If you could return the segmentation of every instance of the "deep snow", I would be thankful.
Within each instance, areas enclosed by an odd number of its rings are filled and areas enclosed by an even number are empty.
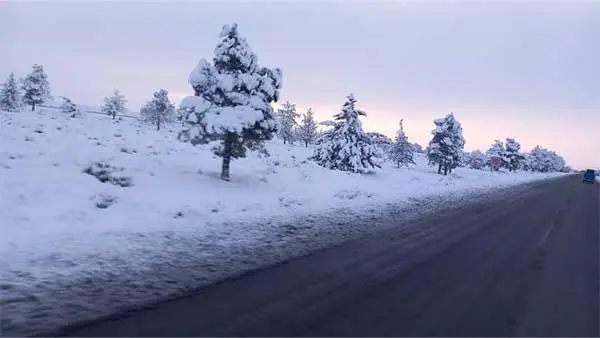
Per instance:
[[[422,156],[416,156],[417,166],[398,169],[388,165],[374,175],[350,174],[328,170],[306,160],[313,149],[282,144],[278,139],[268,143],[269,157],[253,153],[246,159],[233,161],[231,183],[219,180],[220,160],[214,157],[207,146],[195,147],[175,140],[179,125],[173,124],[160,131],[132,119],[112,120],[107,116],[84,113],[81,118],[71,118],[57,110],[45,108],[35,112],[0,113],[0,260],[1,326],[3,335],[27,335],[75,321],[87,319],[201,285],[234,274],[378,229],[378,215],[393,212],[399,220],[437,206],[446,199],[456,199],[493,189],[556,176],[561,174],[497,173],[460,168],[447,177],[437,175]],[[112,176],[131,178],[132,186],[124,187],[101,182],[95,177],[82,172],[95,160],[124,169]]]

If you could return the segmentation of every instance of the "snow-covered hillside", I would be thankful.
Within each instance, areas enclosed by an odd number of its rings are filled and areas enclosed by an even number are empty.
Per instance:
[[[321,232],[333,235],[352,223],[343,220],[396,205],[401,206],[427,196],[457,197],[478,189],[490,189],[556,176],[561,174],[499,173],[459,168],[447,176],[437,175],[422,156],[416,156],[417,166],[398,169],[388,164],[373,175],[351,174],[325,169],[306,159],[313,151],[300,145],[284,145],[278,139],[268,143],[269,157],[253,153],[248,158],[232,162],[231,183],[219,179],[221,160],[213,157],[209,146],[197,147],[177,141],[178,125],[171,125],[159,131],[134,119],[112,120],[104,115],[86,114],[79,118],[71,118],[57,110],[43,108],[34,112],[0,113],[0,254],[3,327],[16,335],[29,334],[35,329],[50,328],[58,322],[47,317],[51,315],[66,322],[97,315],[143,299],[148,299],[234,273],[256,264],[243,255],[249,250],[271,245],[264,262],[272,262],[284,256],[272,242],[302,241],[307,246],[319,244]],[[169,259],[187,261],[177,266],[182,280],[170,281]],[[163,284],[145,278],[149,271],[162,263]],[[336,223],[319,222],[319,214],[341,220]],[[116,284],[109,296],[101,290],[113,279]],[[216,257],[242,257],[238,262],[231,258],[228,265]],[[368,231],[372,225],[361,224],[361,231]],[[161,285],[172,285],[171,290],[160,290]],[[87,168],[105,181],[86,173]],[[203,271],[194,270],[202,260]]]

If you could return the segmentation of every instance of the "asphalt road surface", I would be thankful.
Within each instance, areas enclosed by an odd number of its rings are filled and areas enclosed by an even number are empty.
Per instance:
[[[76,336],[599,336],[599,266],[600,184],[583,185],[579,175],[531,185],[528,189],[516,188],[501,199],[483,201],[453,210],[448,210],[399,227],[260,271],[204,288],[183,298],[158,304],[154,308],[116,319],[105,319],[85,326],[67,328],[61,334]]]

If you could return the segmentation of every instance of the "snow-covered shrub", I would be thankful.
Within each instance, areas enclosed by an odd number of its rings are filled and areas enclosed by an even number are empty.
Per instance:
[[[91,197],[91,199],[96,207],[100,209],[105,209],[117,202],[117,197],[106,194],[100,193],[101,194],[96,194]]]
[[[109,183],[115,185],[123,187],[128,187],[133,186],[133,181],[131,177],[120,175],[124,170],[124,168],[120,167],[113,166],[107,163],[103,162],[92,162],[82,171],[85,173],[91,175],[97,178],[100,182],[105,183]]]
[[[468,156],[467,166],[468,166],[473,169],[477,169],[479,170],[484,169],[487,164],[487,158],[485,154],[479,150],[476,150],[469,153]]]
[[[67,114],[70,114],[71,117],[74,117],[79,114],[77,106],[68,98],[63,96],[62,101],[62,102],[60,107],[61,111]]]

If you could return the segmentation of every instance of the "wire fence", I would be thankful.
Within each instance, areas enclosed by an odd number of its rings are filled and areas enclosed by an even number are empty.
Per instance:
[[[80,111],[84,113],[88,113],[100,115],[107,115],[106,113],[99,111],[94,110],[87,108],[80,109]],[[132,115],[126,114],[121,114],[117,116],[119,117],[128,118],[138,120],[140,119],[139,116]],[[60,109],[60,106],[41,104],[42,105],[38,105],[38,107],[45,108],[56,109]]]

